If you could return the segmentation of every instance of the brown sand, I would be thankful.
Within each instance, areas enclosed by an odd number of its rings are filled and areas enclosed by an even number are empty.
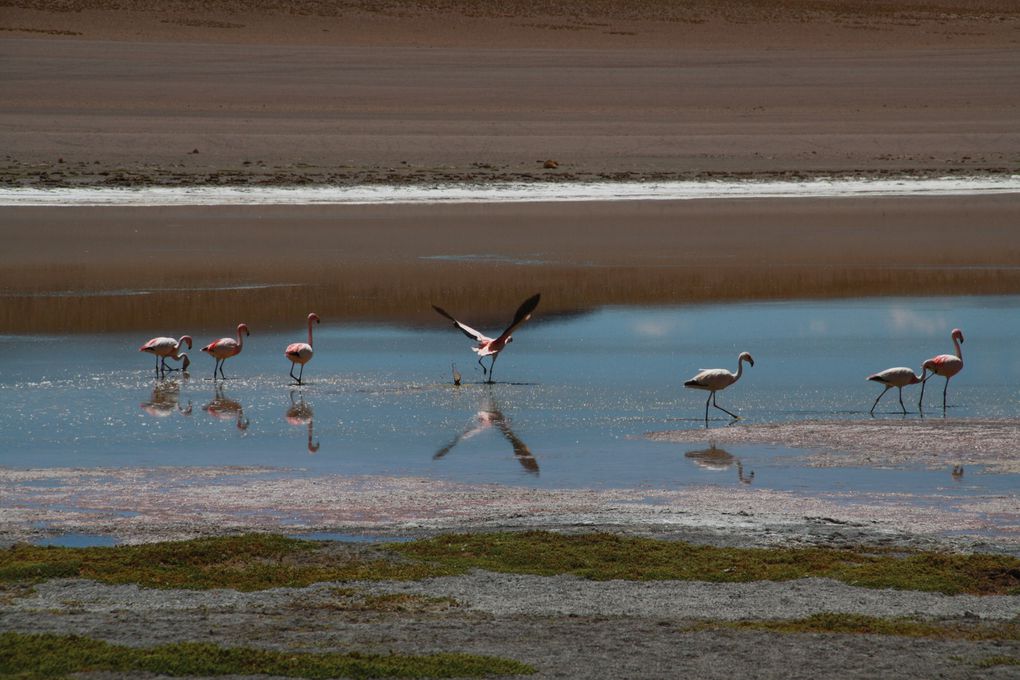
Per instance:
[[[307,3],[157,0],[0,0],[0,184],[8,186],[372,183],[809,176],[829,173],[908,176],[1015,172],[1020,165],[1020,8],[1008,0],[885,2],[809,0],[638,2],[570,0],[321,0]],[[495,321],[523,296],[542,289],[545,312],[572,312],[607,303],[684,303],[703,300],[882,294],[1014,293],[1020,290],[1020,247],[1011,231],[1020,212],[1016,198],[955,199],[409,208],[0,209],[0,330],[18,332],[219,325],[228,317],[266,324],[311,307],[331,318],[424,319],[432,301],[441,301],[474,318]],[[498,260],[469,263],[422,258],[439,255],[494,255]],[[253,291],[193,290],[268,283],[301,285]],[[152,295],[82,297],[90,293],[140,289]],[[540,260],[542,265],[507,263],[498,258]]]
[[[3,208],[5,242],[0,257],[0,332],[95,331],[160,328],[204,328],[239,318],[263,327],[313,309],[329,321],[365,319],[416,323],[437,321],[429,305],[437,302],[481,323],[498,323],[520,300],[538,290],[543,293],[542,316],[583,311],[604,304],[685,304],[703,301],[905,294],[1015,293],[1020,291],[1020,242],[1016,235],[1020,196],[980,197],[764,200],[417,206],[328,206],[176,208]]]
[[[4,0],[0,5],[0,61],[4,95],[0,104],[0,182],[10,185],[369,182],[676,177],[837,173],[961,173],[1017,171],[1020,159],[1020,6],[1008,0],[888,2],[806,0],[645,2],[412,0],[295,3],[183,2],[80,0]]]

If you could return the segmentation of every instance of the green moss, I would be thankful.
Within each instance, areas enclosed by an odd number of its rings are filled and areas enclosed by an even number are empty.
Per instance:
[[[426,655],[383,655],[327,653],[319,654],[281,652],[244,648],[225,648],[210,644],[180,643],[148,648],[125,647],[82,637],[45,634],[24,634],[9,632],[0,635],[0,676],[28,679],[64,677],[72,673],[105,671],[114,672],[146,672],[171,676],[200,676],[265,674],[288,677],[315,678],[349,677],[354,678],[437,678],[532,674],[536,669],[518,662],[494,657],[446,653]]]
[[[145,587],[201,589],[221,587],[247,591],[278,587],[302,587],[318,581],[411,580],[463,573],[472,568],[503,572],[545,575],[568,574],[595,580],[694,580],[714,582],[743,582],[825,577],[868,588],[891,588],[959,594],[1015,594],[1020,591],[1020,560],[1008,556],[928,553],[893,554],[888,552],[823,549],[742,549],[692,545],[684,542],[602,534],[566,535],[532,530],[527,532],[445,535],[430,539],[388,546],[382,557],[363,558],[327,549],[324,543],[260,534],[112,548],[70,548],[19,546],[0,552],[0,583],[29,584],[58,576],[75,576],[110,583],[136,583]]]
[[[725,582],[776,581],[810,577],[827,577],[870,588],[891,588],[948,593],[1011,594],[1020,586],[1020,559],[996,555],[953,555],[934,553],[899,555],[831,549],[750,549],[698,546],[681,542],[603,534],[566,535],[538,531],[513,533],[447,535],[391,547],[404,555],[456,570],[479,568],[493,571],[547,575],[567,573],[590,579],[662,580],[667,579]]]
[[[689,626],[687,630],[707,630],[730,629],[764,631],[791,634],[815,633],[852,634],[869,634],[923,638],[979,641],[990,640],[1020,640],[1020,623],[1015,621],[990,624],[986,623],[924,621],[907,617],[883,618],[863,615],[836,613],[819,613],[803,619],[779,620],[706,621]]]
[[[45,547],[18,545],[0,553],[0,582],[36,582],[55,577],[82,577],[108,583],[135,583],[145,587],[197,589],[222,588],[250,591],[278,587],[302,587],[312,583],[337,580],[392,579],[399,580],[418,579],[450,572],[437,567],[382,559],[365,560],[354,557],[342,558],[321,549],[323,544],[264,534],[250,534],[241,536],[200,539],[133,546],[82,548]]]

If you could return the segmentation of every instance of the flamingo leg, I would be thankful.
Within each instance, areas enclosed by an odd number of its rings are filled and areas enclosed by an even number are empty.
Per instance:
[[[485,357],[479,356],[478,362],[481,367],[483,371],[483,377],[488,375],[488,370],[481,361]]]
[[[947,376],[944,388],[943,397],[943,410],[945,413],[947,405],[946,402],[947,398],[947,394],[949,379]]]
[[[899,401],[901,405],[901,407],[903,411],[903,415],[906,415],[907,412],[902,399],[902,387],[898,387],[899,393]]]
[[[876,399],[870,411],[870,414],[873,415],[879,401],[890,388],[890,386],[886,385],[883,391]]]
[[[300,384],[302,383],[303,371],[304,364],[302,364],[300,370],[299,369],[298,383]]]
[[[921,382],[922,386],[919,400],[918,405],[919,413],[922,409],[922,406],[925,387],[927,378],[923,378]]]
[[[705,417],[706,425],[707,427],[708,416],[708,412],[709,406],[715,393],[711,392],[706,402],[705,411]]]
[[[224,380],[226,379],[225,375],[223,371],[223,366],[225,363],[225,358],[219,361],[219,371],[221,376]]]
[[[488,383],[491,384],[493,383],[493,370],[495,362],[499,354],[493,354],[491,362],[489,368],[489,378]]]
[[[293,376],[293,369],[295,365],[295,362],[292,362],[292,366],[289,374],[291,378],[295,380],[299,385],[300,383],[300,378]]]
[[[713,406],[718,409],[726,413],[735,419],[739,419],[739,416],[729,411],[722,407],[718,406],[715,400],[715,392],[713,392],[712,395]]]
[[[219,365],[220,360],[219,359],[215,359],[213,375],[214,382],[216,379],[217,369]]]

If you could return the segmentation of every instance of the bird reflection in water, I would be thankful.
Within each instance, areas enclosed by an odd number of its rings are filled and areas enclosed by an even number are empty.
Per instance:
[[[691,460],[698,466],[704,469],[714,471],[725,471],[735,464],[740,482],[744,484],[751,484],[755,475],[754,471],[745,474],[742,462],[727,451],[717,448],[714,444],[710,444],[710,448],[686,452],[685,457]]]
[[[494,426],[511,445],[515,456],[520,464],[528,474],[539,475],[539,465],[525,443],[514,434],[507,419],[490,396],[484,402],[469,427],[455,437],[451,442],[440,449],[434,454],[433,459],[437,460],[442,458],[461,442],[472,438]]]
[[[313,430],[314,412],[311,406],[305,403],[302,394],[299,394],[298,401],[294,401],[295,391],[291,389],[290,394],[291,405],[288,408],[285,414],[285,419],[289,425],[298,427],[303,426],[307,426],[307,448],[310,453],[316,453],[320,447],[318,440],[313,441]]]
[[[158,383],[152,392],[150,400],[140,404],[140,408],[150,416],[159,417],[166,417],[174,413],[179,413],[185,416],[190,416],[192,412],[192,404],[189,399],[186,407],[182,408],[180,404],[181,388],[181,382],[174,380],[165,380]]]
[[[220,420],[234,420],[237,428],[242,431],[246,431],[249,426],[249,419],[244,415],[242,405],[235,400],[225,396],[223,393],[223,386],[218,382],[215,387],[214,396],[212,400],[202,407],[209,415]]]

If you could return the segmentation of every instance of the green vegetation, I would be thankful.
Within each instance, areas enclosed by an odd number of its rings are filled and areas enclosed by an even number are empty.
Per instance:
[[[400,655],[375,655],[352,653],[330,653],[316,654],[281,652],[244,648],[225,648],[210,644],[178,643],[149,648],[133,648],[82,637],[46,634],[24,634],[10,632],[0,634],[0,676],[31,680],[38,678],[60,678],[77,672],[147,672],[171,676],[200,676],[265,674],[288,677],[317,678],[347,677],[356,678],[440,678],[532,674],[536,669],[512,660],[464,654]]]
[[[803,619],[775,620],[709,621],[696,623],[685,630],[693,631],[727,629],[764,631],[791,634],[808,633],[869,634],[939,639],[967,640],[971,641],[998,640],[1020,641],[1020,621],[993,623],[976,623],[952,621],[926,621],[910,618],[882,618],[857,614],[821,613]]]
[[[196,539],[189,541],[130,546],[83,548],[45,547],[18,545],[0,553],[0,582],[37,582],[56,577],[80,577],[108,583],[135,583],[145,587],[194,589],[225,588],[250,591],[279,587],[300,587],[319,582],[346,580],[399,580],[418,579],[453,572],[432,566],[389,559],[366,560],[355,557],[338,556],[321,549],[324,544],[265,534],[249,534],[241,536]]]
[[[856,586],[940,592],[950,594],[1020,594],[1020,560],[1006,556],[981,554],[967,555],[916,553],[903,556],[828,549],[743,549],[693,545],[682,542],[601,534],[567,535],[535,531],[512,533],[446,535],[393,547],[403,555],[459,570],[478,568],[494,571],[546,575],[567,573],[590,579],[664,580],[668,579],[722,582],[778,581],[809,577],[830,577]]]
[[[445,535],[430,539],[388,546],[367,559],[354,552],[330,550],[326,544],[261,534],[112,548],[63,548],[20,545],[0,552],[0,583],[25,585],[56,577],[81,577],[109,583],[136,583],[145,587],[201,589],[221,587],[247,591],[278,587],[302,587],[316,582],[367,580],[411,580],[463,573],[473,568],[502,572],[544,575],[571,574],[590,579],[664,580],[668,579],[731,582],[826,577],[863,587],[940,592],[950,594],[1020,594],[1020,560],[1008,556],[981,554],[968,555],[822,549],[749,549],[700,546],[674,541],[601,534],[570,535],[535,531],[523,532]]]

